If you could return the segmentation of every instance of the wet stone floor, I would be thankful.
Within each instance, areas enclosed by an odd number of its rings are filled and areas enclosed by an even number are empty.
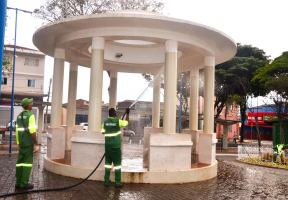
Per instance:
[[[254,199],[288,199],[288,184],[287,180],[288,174],[287,170],[274,169],[248,165],[236,162],[235,157],[227,156],[218,156],[219,160],[218,169],[218,176],[210,180],[196,183],[182,184],[165,184],[161,185],[149,184],[125,184],[123,188],[115,188],[113,183],[108,187],[104,187],[103,182],[95,181],[87,181],[76,187],[65,191],[27,194],[8,197],[5,199],[84,199],[135,199],[139,200],[144,199],[150,200],[157,199],[171,200],[180,199]],[[43,153],[38,153],[34,155],[34,164],[32,169],[32,173],[29,181],[35,185],[35,189],[54,188],[69,186],[77,183],[82,180],[54,174],[43,169]],[[17,154],[8,155],[0,155],[0,195],[7,193],[11,193],[15,192],[14,186],[15,184],[15,167]]]

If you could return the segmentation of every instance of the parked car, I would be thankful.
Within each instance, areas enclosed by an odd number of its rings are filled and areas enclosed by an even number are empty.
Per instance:
[[[79,124],[83,126],[83,130],[88,130],[88,123],[87,122],[85,123],[81,123]]]
[[[9,121],[6,126],[6,127],[8,130],[9,132],[11,128],[11,121]],[[16,120],[13,120],[13,131],[17,130],[16,129]]]
[[[123,127],[124,133],[123,135],[126,136],[135,136],[135,132],[130,130],[126,127]]]

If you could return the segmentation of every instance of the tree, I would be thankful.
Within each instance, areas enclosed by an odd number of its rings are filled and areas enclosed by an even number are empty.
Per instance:
[[[2,76],[6,75],[7,77],[7,75],[10,76],[13,70],[13,66],[12,65],[7,57],[3,56],[2,67]],[[5,29],[6,29],[8,25],[8,21],[7,20],[8,16],[6,15]],[[5,46],[4,44],[4,48],[5,50]]]
[[[277,94],[277,91],[276,94],[271,96],[270,98],[273,100],[274,104],[269,106],[272,111],[277,114],[278,120],[279,120],[280,130],[280,134],[281,144],[285,144],[285,139],[284,126],[287,122],[286,123],[286,119],[288,112],[288,100],[287,98],[283,98],[282,96]],[[287,86],[288,82],[285,83]],[[279,82],[278,80],[277,82]]]
[[[177,79],[177,92],[176,96],[180,103],[180,98],[182,103],[181,111],[182,115],[186,116],[188,113],[188,103],[190,95],[190,72],[181,72],[183,73],[179,73]],[[180,75],[182,75],[182,97],[181,99],[180,89],[181,83],[180,79]],[[180,107],[178,107],[178,108],[180,112]]]
[[[269,63],[269,58],[264,51],[256,47],[252,47],[251,45],[242,45],[239,43],[237,43],[237,53],[233,58],[226,62],[219,64],[215,66],[215,92],[216,100],[213,108],[219,108],[217,111],[217,115],[222,112],[223,107],[221,107],[227,100],[230,95],[237,94],[242,95],[243,90],[237,86],[237,81],[236,76],[246,78],[246,80],[251,81],[254,76],[255,71]],[[259,95],[257,85],[251,85],[252,91],[255,97]]]
[[[288,52],[283,52],[282,55],[274,59],[274,61],[270,64],[267,63],[266,67],[260,68],[255,72],[255,75],[252,80],[253,85],[258,85],[260,90],[262,94],[268,94],[271,90],[273,88],[269,87],[266,87],[266,82],[274,78],[278,78],[280,75],[288,73]]]
[[[12,66],[9,60],[5,57],[3,57],[2,69],[2,73],[3,77],[5,75],[10,75],[10,73],[11,73],[13,69],[12,70]]]
[[[252,107],[252,103],[249,103],[248,99],[254,97],[253,92],[254,92],[251,85],[251,80],[246,79],[248,78],[237,77],[237,84],[239,88],[239,91],[241,91],[241,95],[238,96],[243,99],[239,100],[243,102],[242,103],[243,108],[245,108],[245,106],[243,104],[246,104],[246,107],[252,114],[255,120],[256,128],[256,132],[258,143],[259,148],[259,152],[260,152],[261,142],[261,133],[259,128],[258,115],[255,114],[255,108]],[[242,118],[242,113],[244,116],[244,111],[243,110],[241,111],[240,109],[241,117]],[[245,115],[244,117],[246,121],[247,116],[246,113],[246,109],[245,111]],[[243,119],[242,119],[242,123],[241,130],[242,132],[242,126],[244,126]],[[243,137],[244,136],[242,134],[241,137],[241,141]],[[243,134],[243,132],[241,133]]]
[[[269,58],[263,50],[256,47],[252,47],[251,45],[242,45],[239,43],[237,43],[237,53],[233,58],[226,62],[219,64],[215,66],[215,99],[214,108],[216,109],[216,113],[215,118],[217,119],[225,106],[225,104],[229,99],[233,97],[237,103],[240,108],[240,112],[243,126],[246,118],[247,103],[247,99],[252,95],[254,97],[264,93],[259,92],[259,85],[250,83],[254,76],[254,73],[259,69],[265,67],[265,65],[269,63]],[[244,128],[241,128],[241,141],[243,141]],[[243,82],[240,85],[238,81]],[[249,91],[247,87],[245,86],[249,86]]]
[[[184,116],[188,115],[188,105],[190,94],[190,72],[182,72],[182,100],[181,98],[180,91],[180,84],[181,86],[180,75],[181,73],[178,73],[177,80],[177,89],[176,96],[179,101],[181,99],[182,103],[181,110],[181,115],[185,115]],[[154,74],[142,74],[142,77],[147,80],[147,82],[151,83],[153,75]],[[164,75],[161,75],[161,88],[165,89],[163,88],[165,87],[164,80]],[[178,114],[180,110],[180,106],[177,106],[178,110],[177,109]],[[152,84],[151,85],[152,87]]]
[[[8,55],[10,56],[3,56],[2,69],[2,76],[10,76],[13,70],[13,67],[11,63],[9,58],[13,55]],[[5,45],[4,48],[5,50]]]
[[[274,60],[271,64],[267,64],[264,68],[260,68],[260,69],[256,71],[256,74],[252,81],[254,84],[258,84],[262,90],[262,92],[267,94],[270,93],[270,98],[274,101],[274,105],[270,107],[277,114],[279,122],[280,127],[280,131],[281,143],[285,145],[285,136],[284,131],[285,117],[288,113],[288,56],[288,52],[283,52],[282,55],[274,59]]]
[[[164,4],[163,0],[47,0],[47,2],[39,8],[34,10],[35,17],[42,19],[48,22],[53,22],[61,19],[70,17],[74,16],[85,15],[97,14],[120,10],[127,10],[131,9],[136,10],[140,10],[156,12],[160,12],[164,9]]]

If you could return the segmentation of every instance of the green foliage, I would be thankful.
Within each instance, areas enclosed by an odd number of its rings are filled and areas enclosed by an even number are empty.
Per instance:
[[[256,71],[255,76],[252,80],[253,85],[258,85],[262,88],[262,93],[268,94],[271,90],[275,90],[273,88],[274,86],[277,91],[277,85],[286,80],[286,78],[288,71],[288,52],[283,52],[282,55],[274,59],[274,60],[271,64],[267,64],[265,67],[261,68]],[[282,90],[279,87],[279,91]]]
[[[273,77],[271,78],[265,83],[265,87],[267,91],[274,91],[275,93],[283,98],[288,99],[288,76],[285,72],[285,74],[281,74],[277,77]],[[288,69],[288,64],[287,67]]]
[[[217,112],[216,117],[217,119],[225,105],[225,104],[229,99],[231,95],[239,95],[244,101],[247,94],[247,90],[243,89],[239,83],[239,79],[244,79],[250,83],[250,82],[254,75],[255,71],[269,63],[269,58],[264,51],[256,47],[252,47],[251,45],[241,45],[239,42],[237,45],[237,53],[233,58],[226,62],[219,64],[215,66],[215,96],[216,98],[214,106]],[[253,93],[255,97],[259,95],[259,89],[257,85],[252,85],[249,89],[249,93]],[[246,111],[246,101],[242,107]]]
[[[5,57],[3,57],[2,70],[2,76],[10,76],[11,72],[12,74],[13,68],[13,67],[9,60]]]
[[[226,85],[229,87],[229,91],[241,95],[245,95],[241,89],[237,86],[237,77],[244,78],[250,82],[254,76],[254,74],[258,69],[262,68],[269,63],[269,58],[264,51],[256,47],[252,47],[251,45],[242,45],[238,43],[237,46],[237,53],[235,57],[224,63],[220,64],[215,67],[215,71],[216,85]],[[254,96],[258,96],[259,94],[257,85],[252,85],[252,92]]]

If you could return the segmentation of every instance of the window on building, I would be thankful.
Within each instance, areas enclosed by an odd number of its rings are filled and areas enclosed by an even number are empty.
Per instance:
[[[28,66],[33,66],[38,67],[39,65],[39,59],[35,59],[25,58],[25,65]]]
[[[6,77],[2,77],[1,81],[1,85],[7,85],[7,78]]]
[[[28,87],[35,87],[35,80],[28,80]]]
[[[228,105],[228,110],[231,111],[233,110],[233,105]]]
[[[229,125],[228,128],[228,132],[232,132],[232,125]]]

